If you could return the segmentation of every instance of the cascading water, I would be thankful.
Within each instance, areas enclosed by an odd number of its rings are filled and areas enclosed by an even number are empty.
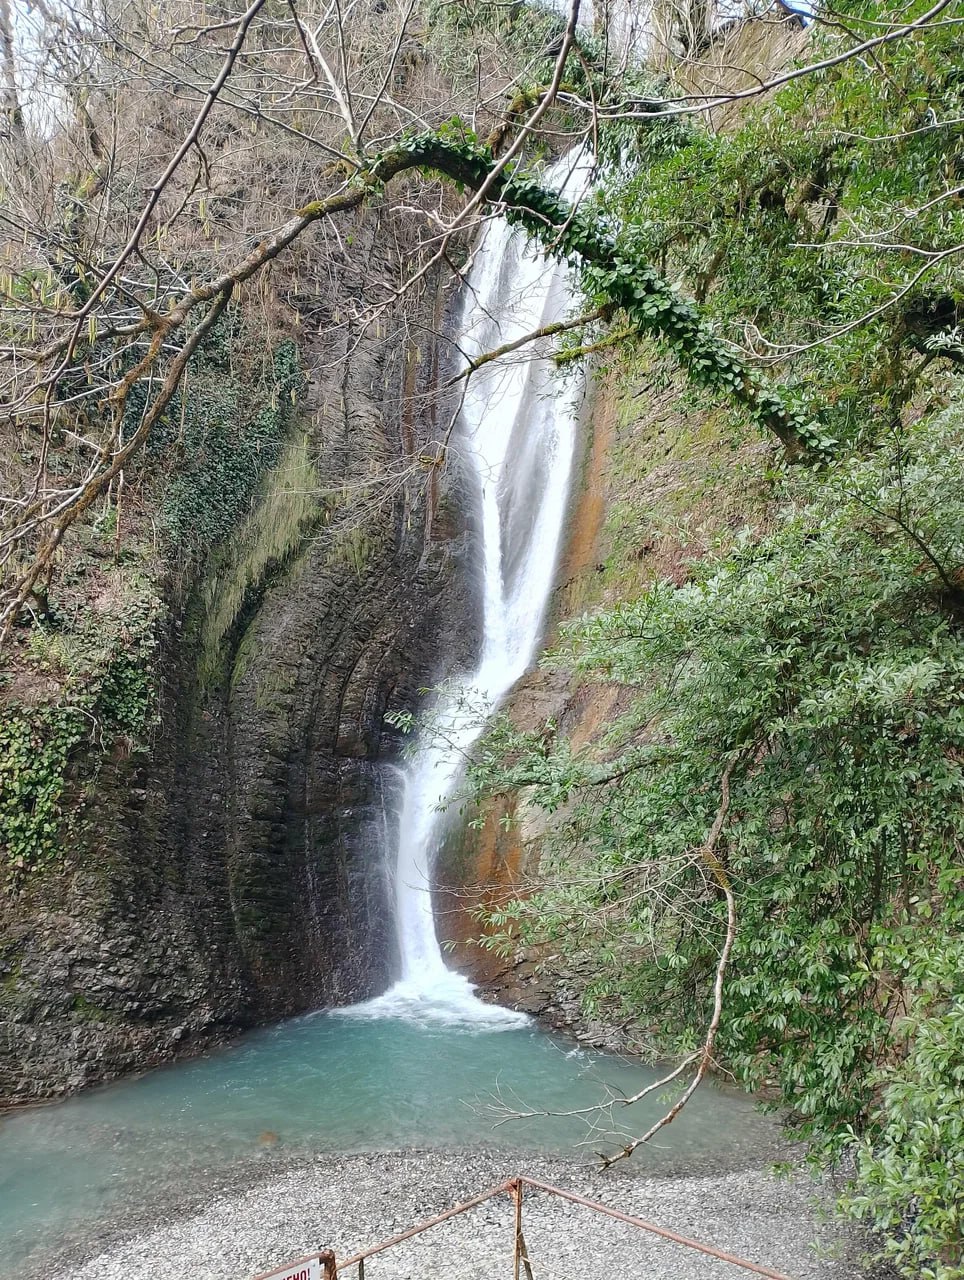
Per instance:
[[[444,831],[444,805],[456,789],[467,753],[484,728],[484,722],[530,665],[540,638],[558,558],[574,452],[581,388],[562,382],[550,360],[523,358],[486,364],[470,378],[461,413],[461,439],[479,477],[483,563],[483,639],[477,668],[452,682],[435,700],[432,738],[419,744],[403,773],[395,873],[396,912],[401,965],[400,980],[382,996],[345,1012],[358,1016],[390,1016],[510,1026],[526,1020],[522,1015],[478,1001],[468,980],[445,965],[436,936],[430,882],[435,856]],[[529,333],[565,315],[572,297],[567,267],[542,257],[521,231],[498,219],[485,229],[465,288],[456,341],[468,360]],[[589,165],[567,156],[551,169],[546,179],[570,195],[586,185]]]

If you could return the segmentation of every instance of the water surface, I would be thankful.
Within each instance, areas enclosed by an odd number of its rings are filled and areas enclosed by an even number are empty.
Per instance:
[[[61,1103],[9,1113],[0,1122],[0,1275],[12,1277],[33,1252],[56,1247],[74,1229],[129,1212],[139,1219],[155,1199],[175,1187],[203,1201],[205,1188],[218,1175],[266,1150],[311,1156],[407,1147],[451,1148],[487,1143],[524,1151],[575,1152],[583,1140],[586,1159],[606,1144],[605,1133],[590,1134],[585,1120],[544,1117],[494,1126],[505,1110],[570,1110],[596,1102],[609,1091],[627,1096],[655,1077],[646,1068],[583,1051],[528,1024],[476,1023],[318,1014],[252,1034],[230,1049],[86,1093]],[[743,1097],[710,1087],[693,1101],[644,1160],[658,1168],[698,1167],[706,1156],[721,1155],[738,1163],[769,1147],[772,1128]],[[661,1109],[655,1098],[632,1110],[636,1132]]]

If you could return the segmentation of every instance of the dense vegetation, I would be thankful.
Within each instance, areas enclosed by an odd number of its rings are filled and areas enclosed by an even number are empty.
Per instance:
[[[647,593],[576,625],[555,661],[638,690],[631,714],[610,729],[606,764],[574,759],[564,742],[532,751],[510,733],[506,747],[519,754],[509,775],[532,786],[532,801],[551,809],[577,798],[543,891],[507,913],[524,921],[526,937],[547,936],[568,951],[591,949],[599,976],[586,991],[592,1010],[633,1017],[659,1051],[686,1054],[700,1042],[712,1005],[712,979],[725,927],[726,903],[701,854],[727,785],[728,806],[717,854],[735,891],[738,923],[717,1047],[720,1065],[778,1100],[820,1159],[841,1157],[857,1138],[862,1186],[848,1202],[854,1211],[893,1231],[892,1251],[918,1268],[943,1255],[953,1275],[962,1189],[964,895],[961,884],[964,645],[938,569],[964,555],[960,410],[865,460],[841,466],[830,479],[790,481],[793,494],[765,539],[742,539],[725,557],[696,564],[685,586],[657,581]],[[581,855],[574,867],[568,854],[575,839]]]
[[[655,1054],[698,1057],[707,1033],[731,894],[737,923],[723,983],[722,1019],[711,1045],[714,1064],[780,1105],[816,1160],[848,1171],[844,1210],[882,1233],[885,1252],[905,1275],[949,1279],[964,1270],[964,650],[964,396],[959,389],[961,280],[961,38],[955,23],[942,30],[801,80],[715,129],[681,120],[616,127],[606,145],[620,162],[604,180],[599,209],[618,239],[698,302],[721,346],[776,372],[802,419],[820,419],[835,460],[814,470],[771,471],[771,514],[726,539],[719,553],[573,624],[549,662],[585,678],[623,685],[632,708],[591,747],[575,753],[552,725],[532,738],[498,725],[474,774],[479,791],[525,786],[527,802],[561,814],[534,895],[492,915],[490,947],[545,939],[599,976],[585,992],[589,1011],[633,1022]],[[648,348],[623,341],[610,371],[630,391]],[[880,17],[879,7],[851,6],[848,20]],[[834,47],[817,35],[807,60]]]
[[[837,442],[872,445],[886,428],[899,426],[911,402],[921,411],[964,360],[961,344],[960,256],[964,242],[964,210],[960,197],[964,152],[958,119],[964,112],[963,41],[956,24],[943,31],[895,45],[869,67],[855,61],[784,88],[765,106],[745,111],[738,129],[712,130],[680,122],[636,132],[630,144],[623,127],[607,143],[624,158],[602,201],[608,217],[632,236],[640,254],[697,298],[722,338],[770,368],[778,367],[789,395],[811,413],[818,412]],[[808,58],[830,49],[819,39],[807,49]],[[634,147],[635,164],[626,165],[628,146]]]

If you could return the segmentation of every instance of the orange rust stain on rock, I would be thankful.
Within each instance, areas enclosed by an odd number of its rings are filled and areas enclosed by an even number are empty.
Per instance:
[[[595,572],[606,513],[607,484],[606,475],[607,462],[616,429],[617,409],[615,398],[603,389],[596,393],[591,416],[591,445],[583,463],[578,495],[571,513],[559,575],[560,589],[554,612],[564,617],[583,607],[583,593],[580,589],[583,576]]]
[[[597,740],[604,730],[624,709],[621,705],[625,692],[615,685],[593,684],[578,691],[570,706],[566,724],[568,738],[574,751],[578,751]]]
[[[499,820],[504,816],[513,817],[515,802],[496,801],[488,804],[483,827],[465,833],[465,854],[472,870],[466,881],[457,887],[441,884],[435,898],[440,937],[456,945],[451,955],[456,967],[477,983],[493,982],[506,968],[506,960],[479,946],[477,940],[493,930],[478,920],[479,909],[492,910],[521,894],[525,852],[516,824],[505,825]]]

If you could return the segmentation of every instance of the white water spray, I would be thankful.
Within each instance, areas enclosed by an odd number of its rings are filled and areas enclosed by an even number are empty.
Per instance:
[[[461,438],[477,473],[480,490],[483,561],[483,641],[477,668],[452,682],[433,707],[434,735],[418,747],[404,769],[395,877],[396,909],[401,979],[382,996],[346,1011],[352,1015],[511,1026],[527,1021],[523,1015],[478,1001],[468,980],[445,965],[437,940],[430,885],[435,857],[444,833],[445,815],[439,810],[456,790],[468,750],[483,731],[485,721],[529,666],[539,643],[557,565],[573,461],[581,388],[561,380],[550,361],[522,355],[486,364],[469,380],[461,415]],[[521,232],[500,219],[489,224],[478,247],[463,298],[456,340],[469,360],[566,316],[572,296],[567,267],[542,257]],[[566,157],[550,171],[546,179],[568,194],[585,188],[589,165]]]

